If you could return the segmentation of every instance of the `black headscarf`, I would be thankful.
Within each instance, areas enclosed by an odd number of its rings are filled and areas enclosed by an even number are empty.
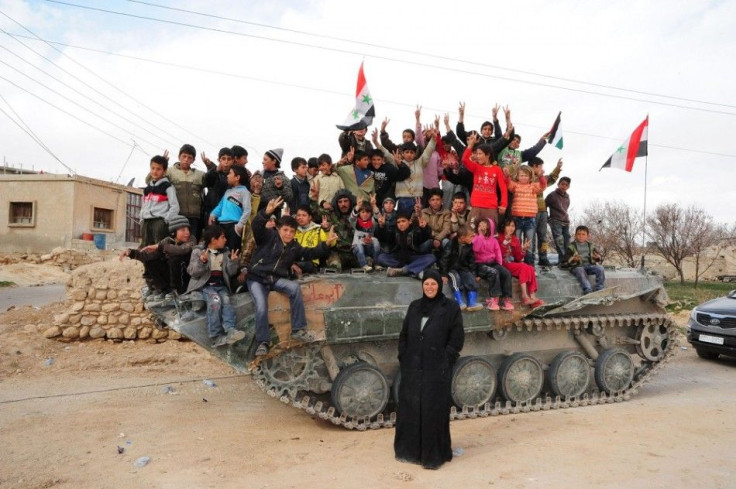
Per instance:
[[[436,296],[432,298],[427,297],[424,293],[420,301],[420,312],[422,317],[429,317],[436,307],[441,303],[444,298],[444,295],[442,291],[443,283],[441,276],[436,270],[430,269],[423,271],[422,286],[427,279],[432,279],[436,281],[439,287]]]

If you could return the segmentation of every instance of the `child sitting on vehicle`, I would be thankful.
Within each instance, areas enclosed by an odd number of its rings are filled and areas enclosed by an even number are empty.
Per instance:
[[[396,225],[397,213],[395,207],[395,199],[391,197],[385,197],[382,202],[382,208],[379,209],[373,198],[374,205],[373,206],[373,211],[374,217],[379,225],[385,227],[386,233],[389,235],[393,235],[396,230]],[[379,239],[380,246],[383,251],[388,250],[388,245]]]
[[[527,241],[522,248],[518,238],[515,235],[516,226],[512,218],[502,223],[502,231],[497,238],[502,250],[504,267],[508,269],[514,277],[517,277],[520,283],[522,298],[522,304],[533,308],[541,306],[545,303],[535,296],[537,290],[536,273],[534,267],[524,262],[524,255],[531,245],[531,241]]]
[[[148,286],[142,294],[146,300],[166,300],[173,299],[176,294],[182,294],[187,288],[189,280],[189,275],[186,270],[189,263],[192,250],[196,244],[195,239],[191,234],[189,221],[185,216],[177,215],[170,220],[169,225],[170,236],[166,237],[158,243],[139,249],[126,249],[119,256],[121,262],[125,256],[142,262],[145,270],[144,275]]]
[[[477,291],[476,284],[477,266],[472,244],[476,233],[467,225],[462,225],[457,232],[457,238],[452,240],[450,253],[451,259],[448,265],[448,271],[447,276],[452,289],[455,300],[459,305],[461,310],[475,311],[480,310],[484,307],[477,303]],[[467,306],[463,298],[463,291],[467,291]]]
[[[488,309],[494,311],[501,309],[510,311],[514,309],[511,299],[512,293],[511,287],[512,281],[510,272],[502,265],[503,261],[502,252],[494,236],[495,232],[494,221],[490,218],[483,218],[476,223],[478,233],[474,236],[472,243],[477,265],[476,270],[478,276],[488,281],[489,287],[489,297],[486,302]]]
[[[377,233],[380,240],[389,246],[389,252],[381,252],[376,261],[381,266],[388,267],[387,272],[388,277],[408,275],[420,278],[423,271],[434,264],[435,258],[431,252],[424,253],[420,252],[420,245],[430,239],[431,235],[427,222],[421,219],[414,223],[409,212],[399,211],[396,220],[396,230],[390,233],[380,218]]]
[[[237,342],[245,337],[245,332],[235,328],[236,317],[235,310],[231,302],[231,279],[238,271],[238,260],[239,250],[228,250],[226,246],[227,238],[224,229],[218,225],[211,225],[204,229],[203,238],[204,244],[193,250],[187,271],[191,277],[187,292],[198,290],[202,292],[207,305],[207,329],[214,348]]]
[[[596,291],[601,290],[605,287],[605,273],[603,267],[599,264],[602,263],[602,258],[599,252],[592,243],[588,242],[589,236],[589,229],[585,226],[577,226],[575,234],[575,240],[568,246],[563,262],[563,266],[571,268],[571,272],[575,275],[583,290],[583,294],[587,294],[594,290]],[[593,289],[588,279],[588,274],[594,274],[596,283]]]
[[[354,225],[355,229],[352,245],[352,250],[360,267],[366,272],[373,271],[373,263],[380,252],[380,245],[378,240],[375,236],[375,232],[377,227],[377,222],[373,215],[373,206],[368,202],[364,202],[360,196],[352,212],[350,218],[350,222]]]
[[[308,342],[317,340],[315,334],[307,329],[307,323],[300,283],[289,279],[292,265],[299,260],[308,260],[328,257],[330,245],[338,239],[331,227],[326,241],[318,244],[315,248],[303,248],[294,238],[298,225],[295,219],[288,215],[280,218],[276,227],[266,225],[270,217],[283,202],[279,196],[267,203],[265,209],[259,212],[253,222],[252,229],[257,246],[249,266],[246,282],[255,306],[256,341],[258,345],[255,356],[264,356],[269,352],[270,338],[268,315],[268,295],[271,290],[289,296],[291,320],[291,338],[299,341]]]
[[[315,248],[319,243],[326,242],[328,237],[327,231],[319,224],[313,221],[310,211],[310,206],[302,205],[297,208],[294,216],[298,226],[295,235],[295,240],[304,248]],[[305,260],[298,261],[292,265],[292,273],[299,279],[303,273],[317,273],[319,266],[319,259]],[[322,216],[322,220],[323,224],[327,222],[326,216]]]

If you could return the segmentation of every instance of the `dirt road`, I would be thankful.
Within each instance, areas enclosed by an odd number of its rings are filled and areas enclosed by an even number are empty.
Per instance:
[[[55,308],[51,306],[38,310],[25,306],[0,315],[0,488],[14,488],[304,488],[429,487],[444,488],[625,487],[629,488],[736,487],[736,472],[731,445],[736,436],[736,410],[732,409],[736,384],[736,360],[702,361],[688,347],[631,401],[619,404],[459,421],[451,425],[454,446],[465,452],[437,472],[395,462],[392,451],[393,431],[352,432],[326,424],[264,395],[247,376],[237,375],[187,341],[160,344],[92,342],[65,344],[42,339],[32,325],[46,320]],[[143,468],[133,465],[143,455],[151,458]],[[216,387],[205,386],[202,379],[213,379]]]

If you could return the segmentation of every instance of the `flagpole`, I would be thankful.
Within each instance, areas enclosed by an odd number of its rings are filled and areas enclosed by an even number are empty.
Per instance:
[[[642,226],[642,246],[641,267],[642,272],[645,267],[646,241],[646,214],[647,192],[647,181],[648,159],[648,150],[645,159],[645,167],[644,190],[643,219]],[[647,116],[647,135],[648,133],[648,114]],[[647,137],[648,140],[648,134]]]

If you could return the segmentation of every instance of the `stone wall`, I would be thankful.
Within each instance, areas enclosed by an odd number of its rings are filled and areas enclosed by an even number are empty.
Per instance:
[[[144,309],[139,290],[146,284],[142,277],[143,269],[141,262],[127,259],[122,262],[115,258],[108,261],[80,266],[73,271],[67,285],[67,298],[64,311],[54,316],[54,325],[44,332],[44,336],[62,341],[70,341],[91,339],[132,340],[164,341],[168,339],[181,339],[181,335],[173,330],[160,330],[154,326],[150,313]]]
[[[88,250],[63,248],[59,246],[46,254],[6,253],[0,254],[0,265],[4,265],[24,262],[36,264],[45,264],[57,266],[65,271],[71,271],[83,265],[100,262],[110,259],[119,253],[116,251],[101,251],[93,248]]]

